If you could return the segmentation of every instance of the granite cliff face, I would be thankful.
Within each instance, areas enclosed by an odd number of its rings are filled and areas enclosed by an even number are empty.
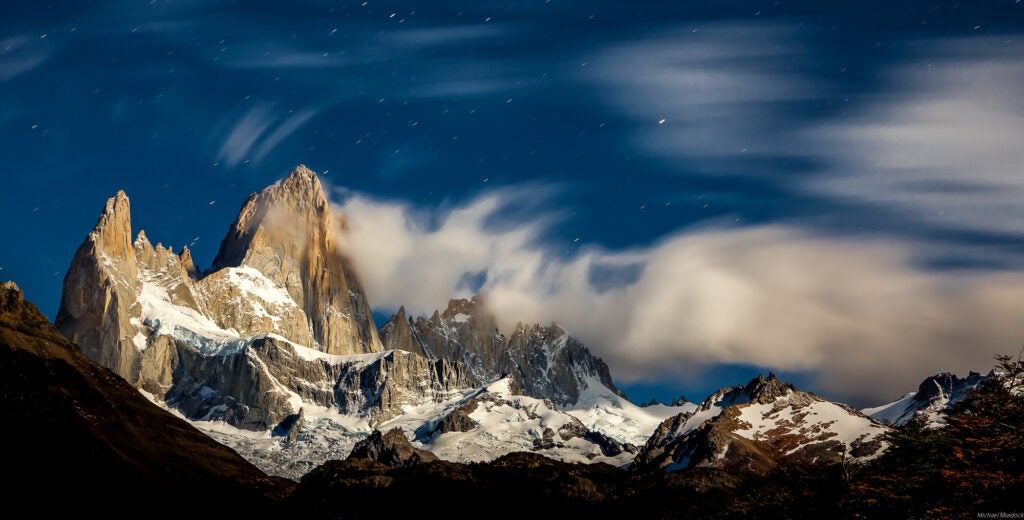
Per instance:
[[[484,298],[476,297],[472,299],[452,299],[442,313],[435,311],[429,319],[407,317],[403,307],[381,327],[380,336],[385,348],[413,352],[432,359],[446,359],[463,363],[478,380],[492,381],[507,375],[512,375],[520,385],[523,395],[550,400],[560,406],[576,405],[589,384],[599,384],[620,395],[611,378],[607,365],[600,358],[594,357],[583,344],[559,326],[518,325],[508,335],[498,329],[495,316],[487,309]]]
[[[287,178],[257,194],[250,196],[228,233],[213,264],[214,273],[237,267],[248,267],[256,270],[276,287],[283,287],[309,325],[308,331],[293,330],[296,335],[286,335],[298,342],[330,354],[343,355],[382,351],[366,296],[348,260],[341,255],[337,247],[338,235],[344,228],[345,222],[335,222],[322,186],[313,172],[300,165]],[[272,319],[278,314],[269,313]]]
[[[796,388],[769,375],[757,377],[744,386],[723,389],[706,398],[694,411],[671,417],[661,424],[637,455],[631,467],[641,471],[669,471],[706,467],[723,469],[735,475],[766,475],[780,465],[830,464],[848,459],[865,460],[879,456],[886,447],[880,436],[887,430],[885,426],[846,406],[830,402]]]
[[[64,291],[56,325],[66,337],[81,345],[86,354],[143,390],[195,420],[223,420],[241,429],[266,430],[298,412],[304,403],[362,416],[375,423],[401,413],[402,406],[447,398],[452,389],[476,386],[477,381],[457,364],[405,354],[383,352],[364,291],[346,259],[337,252],[336,243],[345,226],[332,217],[325,194],[315,174],[301,165],[283,180],[248,198],[223,243],[210,273],[200,276],[186,247],[179,255],[159,243],[154,247],[142,230],[133,241],[129,200],[123,191],[108,201],[96,226],[76,253],[64,282]]]

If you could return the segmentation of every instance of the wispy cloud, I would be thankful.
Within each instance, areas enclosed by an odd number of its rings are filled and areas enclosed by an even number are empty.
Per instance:
[[[434,49],[443,46],[461,44],[472,44],[495,39],[502,36],[507,35],[515,30],[515,26],[511,24],[485,23],[487,24],[470,24],[454,26],[420,27],[396,30],[381,35],[381,39],[387,42],[405,47],[426,47]]]
[[[29,72],[44,64],[52,53],[41,41],[40,36],[19,35],[0,40],[0,82],[5,82]]]
[[[291,114],[278,124],[276,128],[267,135],[259,142],[254,151],[253,162],[259,162],[275,149],[278,145],[312,118],[317,115],[318,111],[313,109],[304,109]]]
[[[451,295],[469,292],[463,280],[483,273],[482,289],[504,323],[559,321],[609,362],[617,378],[632,379],[697,370],[719,363],[750,363],[782,370],[805,371],[820,378],[820,387],[839,397],[878,400],[902,393],[910,381],[943,370],[988,367],[993,355],[1014,348],[1022,332],[1017,319],[1024,310],[1024,275],[1017,273],[934,273],[915,268],[912,256],[915,245],[877,240],[828,239],[788,226],[769,226],[741,229],[709,229],[678,233],[648,247],[615,252],[589,247],[569,260],[544,244],[542,237],[551,218],[526,220],[520,225],[495,229],[492,223],[523,198],[510,192],[494,192],[440,214],[405,205],[378,201],[350,193],[341,210],[347,215],[350,232],[342,248],[352,257],[373,303],[385,306],[405,305],[413,312],[425,313],[444,304]]]
[[[250,44],[243,44],[236,49],[233,45],[229,52],[220,52],[211,58],[225,67],[241,69],[312,69],[341,68],[352,64],[354,60],[337,52],[302,49],[278,45],[273,45],[260,42],[254,42]]]
[[[232,168],[246,160],[258,164],[281,143],[318,113],[317,109],[305,109],[285,114],[277,113],[271,105],[258,105],[247,111],[233,126],[224,140],[216,157],[228,168]]]

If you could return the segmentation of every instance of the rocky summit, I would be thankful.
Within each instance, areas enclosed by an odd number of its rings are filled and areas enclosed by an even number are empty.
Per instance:
[[[498,329],[496,317],[488,310],[485,298],[478,296],[471,299],[452,299],[444,311],[435,311],[430,318],[406,316],[404,306],[381,327],[380,337],[386,348],[413,352],[432,359],[445,359],[462,362],[478,380],[490,381],[509,375],[518,380],[524,395],[549,400],[560,406],[576,405],[589,385],[600,385],[619,395],[605,363],[589,351],[582,343],[555,323],[548,326],[519,324],[508,334]]]

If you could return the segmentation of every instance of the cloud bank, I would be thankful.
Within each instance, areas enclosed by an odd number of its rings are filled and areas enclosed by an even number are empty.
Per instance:
[[[1024,334],[1019,318],[1024,312],[1024,276],[1014,273],[927,272],[914,267],[913,245],[889,242],[829,239],[788,226],[694,230],[676,234],[648,247],[625,252],[588,248],[568,259],[542,241],[549,219],[541,218],[498,230],[492,223],[524,201],[524,192],[496,191],[443,213],[424,212],[405,205],[350,194],[339,210],[347,216],[350,231],[343,246],[362,277],[371,301],[380,306],[405,305],[412,313],[426,313],[443,306],[451,295],[472,293],[466,281],[483,273],[481,287],[505,328],[517,322],[559,322],[604,358],[621,381],[689,374],[718,363],[748,363],[779,370],[808,371],[830,395],[878,402],[899,395],[921,378],[940,371],[988,368],[994,354],[1016,350]]]

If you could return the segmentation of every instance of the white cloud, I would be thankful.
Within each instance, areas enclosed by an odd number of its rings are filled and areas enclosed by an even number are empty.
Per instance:
[[[485,225],[488,219],[512,202],[523,200],[530,195],[524,190],[502,190],[482,197],[465,206],[453,209],[445,215],[437,216],[441,221],[439,226],[431,226],[433,216],[416,212],[408,206],[379,202],[359,196],[349,195],[340,211],[347,216],[349,231],[342,246],[353,259],[365,286],[377,305],[405,305],[410,312],[427,313],[443,305],[453,296],[471,296],[469,289],[459,285],[466,275],[488,270],[492,277],[507,277],[511,272],[541,264],[543,253],[530,245],[543,230],[543,220],[534,221],[510,230],[496,231]]]
[[[352,258],[373,303],[385,306],[405,305],[416,314],[442,307],[451,295],[468,291],[459,284],[467,273],[487,272],[483,288],[505,328],[516,322],[560,322],[607,360],[618,379],[635,380],[658,374],[683,374],[718,363],[751,363],[781,370],[808,371],[820,377],[819,388],[834,395],[879,401],[898,395],[927,375],[946,370],[986,369],[994,354],[1014,350],[1024,334],[1018,320],[1024,309],[1024,275],[1006,273],[978,274],[922,271],[913,267],[912,245],[879,241],[863,242],[816,237],[794,228],[774,226],[732,230],[704,230],[677,234],[649,247],[618,253],[590,247],[568,261],[541,244],[546,221],[537,220],[499,231],[488,225],[498,214],[523,202],[522,192],[495,192],[440,215],[418,212],[411,207],[350,195],[340,211],[346,213],[351,231],[343,247]],[[637,267],[639,276],[628,276],[610,286],[595,278],[595,273]]]
[[[215,60],[228,67],[242,69],[317,69],[346,67],[353,64],[353,58],[336,53],[302,49],[259,41],[241,45],[231,54],[214,56]]]

